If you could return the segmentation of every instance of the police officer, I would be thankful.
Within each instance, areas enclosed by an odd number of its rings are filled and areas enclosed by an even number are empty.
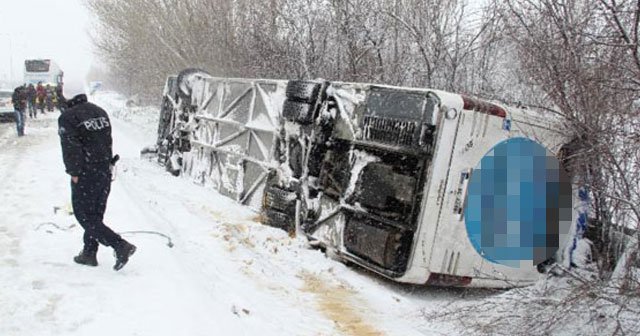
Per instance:
[[[84,247],[78,256],[73,257],[76,263],[91,266],[97,266],[97,254],[99,243],[113,248],[115,252],[116,262],[113,267],[116,271],[120,269],[127,263],[130,256],[136,251],[136,247],[125,240],[102,222],[110,189],[111,182],[112,148],[111,124],[107,114],[102,108],[88,101],[86,94],[79,94],[66,101],[66,109],[60,116],[58,120],[63,158],[67,173],[71,176],[72,204],[75,217],[84,229]]]

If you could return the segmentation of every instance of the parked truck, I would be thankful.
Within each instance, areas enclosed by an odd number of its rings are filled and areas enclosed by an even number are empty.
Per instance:
[[[562,119],[528,109],[512,108],[470,97],[438,90],[316,80],[283,80],[216,78],[202,71],[190,69],[168,78],[164,91],[156,146],[159,161],[172,173],[190,178],[260,212],[263,223],[306,237],[311,245],[322,249],[335,258],[356,264],[399,282],[450,286],[509,287],[530,284],[538,278],[540,266],[559,255],[575,216],[572,206],[574,191],[562,165],[563,146],[571,137],[561,130]],[[510,183],[522,175],[531,175],[527,183]]]

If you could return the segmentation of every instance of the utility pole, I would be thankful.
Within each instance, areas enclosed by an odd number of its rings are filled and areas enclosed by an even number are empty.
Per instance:
[[[12,39],[11,35],[8,33],[2,33],[0,36],[6,36],[8,40],[9,44],[9,81],[8,85],[13,86],[13,56]]]
[[[10,87],[13,87],[14,83],[13,82],[13,60],[12,43],[12,39],[10,35],[7,35],[9,40],[9,53],[10,71]]]

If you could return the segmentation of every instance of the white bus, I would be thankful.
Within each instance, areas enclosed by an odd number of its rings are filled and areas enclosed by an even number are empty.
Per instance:
[[[33,84],[35,85],[40,82],[44,85],[48,84],[53,87],[57,86],[63,82],[63,72],[55,62],[49,59],[32,59],[28,60],[25,60],[24,77],[24,83],[29,84]]]
[[[575,192],[561,161],[572,136],[561,130],[562,119],[533,110],[514,108],[457,94],[423,88],[398,87],[360,83],[255,79],[216,78],[194,70],[187,70],[167,81],[157,140],[159,158],[174,175],[183,174],[261,212],[261,222],[308,237],[310,245],[326,250],[329,255],[356,264],[399,282],[444,286],[511,287],[531,284],[554,258],[562,259],[570,228],[577,218]]]

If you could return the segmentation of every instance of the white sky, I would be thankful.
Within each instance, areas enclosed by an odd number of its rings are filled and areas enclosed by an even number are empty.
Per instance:
[[[15,82],[20,83],[23,79],[24,60],[31,58],[53,59],[63,69],[65,76],[65,83],[72,86],[78,86],[83,82],[93,60],[92,47],[89,35],[89,11],[85,8],[83,0],[0,0],[0,81],[8,81],[12,75]]]

